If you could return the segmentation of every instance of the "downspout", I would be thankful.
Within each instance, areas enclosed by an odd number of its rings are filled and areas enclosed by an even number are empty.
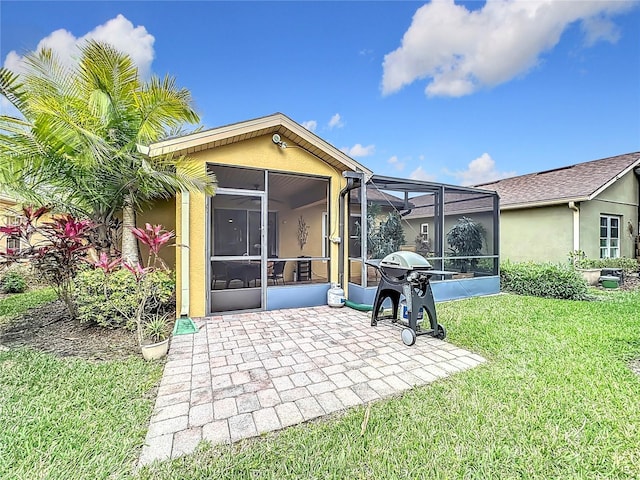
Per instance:
[[[640,167],[634,169],[634,173],[636,177],[638,190],[638,208],[635,226],[636,230],[635,234],[639,240],[640,238]],[[633,255],[630,257],[637,257],[636,243],[632,237],[632,249]]]
[[[568,203],[568,208],[573,211],[573,250],[576,251],[580,250],[580,212],[579,208],[573,200]]]
[[[189,228],[190,206],[190,192],[185,190],[181,192],[181,278],[181,296],[180,317],[188,317],[190,308],[190,285],[189,281],[190,275],[190,233]]]
[[[359,186],[355,181],[356,179],[360,180],[359,184],[362,185],[362,173],[350,172],[344,171],[343,175],[347,180],[346,186],[340,191],[339,210],[339,259],[338,257],[339,285],[346,290],[346,286],[344,280],[344,270],[345,238],[344,239],[345,231],[345,224],[344,220],[345,210],[345,198],[348,192]]]

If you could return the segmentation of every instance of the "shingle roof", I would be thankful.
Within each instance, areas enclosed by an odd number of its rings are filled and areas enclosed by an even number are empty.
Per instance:
[[[470,215],[474,213],[485,212],[491,212],[493,208],[493,203],[495,196],[492,192],[480,193],[482,192],[469,192],[465,193],[453,192],[447,192],[445,189],[444,202],[444,211],[445,215]],[[434,204],[435,196],[430,194],[410,198],[413,205],[412,211],[404,216],[408,219],[431,217],[434,215]]]
[[[635,152],[622,155],[581,163],[560,168],[513,177],[476,186],[484,189],[496,191],[499,195],[501,208],[514,208],[577,201],[591,200],[623,175],[640,164],[640,152]]]

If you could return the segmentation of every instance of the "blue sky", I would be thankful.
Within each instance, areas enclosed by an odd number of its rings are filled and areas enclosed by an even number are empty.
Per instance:
[[[310,2],[174,2],[170,1],[40,2],[1,0],[0,5],[0,53],[3,66],[20,71],[20,56],[44,43],[71,60],[78,41],[89,37],[111,42],[132,55],[144,74],[174,75],[179,85],[190,89],[204,126],[208,128],[282,112],[381,175],[417,178],[455,184],[472,184],[640,150],[640,3],[627,1],[524,1],[456,2],[445,0],[431,3],[398,1]]]

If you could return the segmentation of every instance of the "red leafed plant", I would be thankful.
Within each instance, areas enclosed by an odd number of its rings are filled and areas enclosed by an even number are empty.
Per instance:
[[[134,314],[139,345],[145,341],[146,333],[152,324],[156,329],[159,322],[166,324],[166,315],[154,316],[147,313],[156,306],[158,294],[158,285],[151,281],[148,274],[157,271],[159,263],[161,270],[168,270],[166,263],[160,258],[159,253],[162,248],[166,246],[169,241],[175,237],[175,232],[163,229],[161,225],[152,225],[147,223],[144,228],[132,228],[132,233],[138,240],[149,248],[149,253],[146,267],[137,262],[133,264],[129,264],[121,259],[111,260],[104,254],[101,255],[99,261],[93,265],[103,270],[105,274],[104,286],[105,298],[109,299],[107,284],[110,274],[120,265],[132,273],[136,281],[136,306]],[[162,337],[157,333],[148,333],[153,337]],[[165,338],[154,338],[156,342]]]
[[[147,267],[156,268],[158,261],[160,264],[163,269],[167,269],[165,262],[158,256],[159,252],[169,241],[175,237],[175,232],[163,229],[161,225],[152,225],[146,222],[145,229],[139,228],[132,228],[131,230],[133,234],[138,240],[149,248],[149,255],[147,261]]]
[[[21,212],[19,225],[0,227],[0,234],[20,240],[20,249],[9,249],[5,252],[0,251],[0,260],[6,263],[23,262],[30,262],[48,284],[54,288],[58,296],[65,304],[70,314],[75,317],[77,312],[73,298],[73,280],[86,260],[87,251],[91,246],[88,238],[95,225],[90,220],[80,220],[68,214],[53,216],[50,221],[42,221],[43,216],[51,211],[46,207],[35,208],[25,206]]]

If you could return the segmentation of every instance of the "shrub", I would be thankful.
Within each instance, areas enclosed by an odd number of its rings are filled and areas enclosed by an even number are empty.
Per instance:
[[[622,269],[626,274],[638,271],[639,267],[638,261],[636,259],[622,257],[618,258],[590,259],[586,258],[580,261],[579,268],[611,268]]]
[[[73,292],[74,279],[85,263],[87,251],[90,247],[89,240],[91,230],[96,227],[90,220],[80,220],[68,214],[53,216],[49,222],[42,221],[44,215],[51,210],[47,207],[41,207],[37,209],[30,207],[23,207],[19,225],[12,225],[0,226],[0,235],[19,239],[23,247],[19,250],[8,248],[4,251],[0,251],[0,260],[5,264],[30,263],[45,282],[54,288],[59,299],[63,301],[70,315],[75,318],[77,313]]]
[[[547,263],[534,263],[530,262],[518,263],[505,262],[501,266],[501,289],[518,294],[561,299],[584,300],[588,298],[586,282],[581,275],[568,265],[559,265]]]
[[[138,305],[137,282],[135,275],[124,267],[106,275],[104,270],[98,268],[81,272],[76,278],[76,302],[78,309],[78,317],[81,322],[94,322],[101,326],[113,328],[124,326],[130,329],[135,329],[135,316]],[[150,292],[144,306],[144,313],[149,315],[167,313],[175,310],[175,281],[169,273],[159,270],[147,273],[143,281]]]
[[[15,270],[11,270],[4,274],[0,283],[0,289],[5,293],[23,293],[27,287],[27,283],[25,277]]]

